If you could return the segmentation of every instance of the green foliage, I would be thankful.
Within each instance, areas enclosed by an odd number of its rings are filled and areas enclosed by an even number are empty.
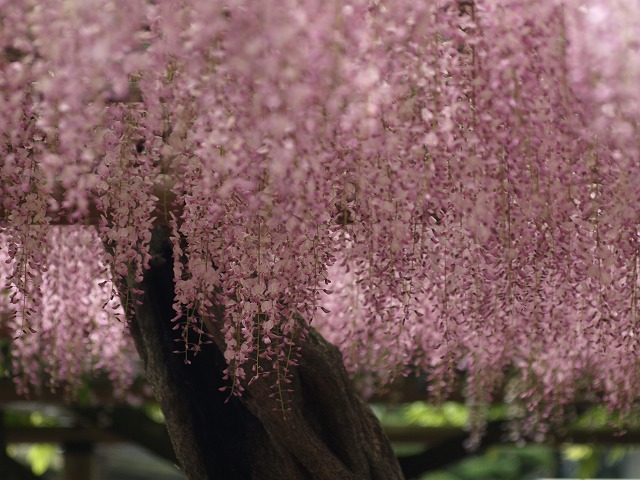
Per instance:
[[[27,453],[26,458],[31,467],[32,471],[37,475],[41,475],[49,469],[58,454],[58,448],[53,444],[34,444],[29,449]]]
[[[9,456],[19,461],[26,462],[31,468],[34,474],[41,475],[53,468],[60,469],[61,459],[59,450],[55,444],[41,443],[40,444],[20,445],[9,445],[6,450]]]
[[[403,412],[408,423],[421,426],[431,426],[435,427],[444,426],[462,426],[467,423],[469,416],[468,408],[461,404],[454,402],[446,402],[441,405],[433,405],[423,402],[414,402],[405,406]]]
[[[629,451],[629,446],[620,445],[611,447],[605,447],[597,445],[567,445],[562,450],[562,456],[564,459],[574,463],[575,467],[574,475],[580,478],[597,478],[603,474],[603,472],[613,468],[615,471],[615,465],[623,459]]]
[[[157,423],[165,423],[165,418],[160,407],[157,403],[149,403],[142,406],[143,409],[146,415],[150,418]]]
[[[615,464],[626,454],[628,447],[620,446],[607,449],[586,445],[569,445],[560,448],[559,455],[556,447],[544,445],[528,445],[523,447],[509,446],[494,446],[481,455],[470,454],[468,458],[448,468],[426,474],[421,480],[526,480],[555,475],[559,457],[574,463],[575,469],[574,475],[584,478],[594,478],[603,469]],[[423,401],[400,405],[375,405],[374,409],[384,425],[393,426],[412,425],[426,427],[462,427],[469,422],[469,410],[465,405],[455,402],[445,402],[436,406]],[[589,409],[578,417],[572,425],[583,428],[604,428],[616,426],[616,419],[606,408],[597,406]],[[396,453],[401,456],[420,452],[425,446],[416,444],[395,445]],[[489,421],[507,418],[506,406],[491,406],[486,416]]]
[[[52,427],[60,425],[60,421],[58,416],[39,411],[6,410],[4,413],[4,425],[8,427]]]
[[[552,475],[555,469],[555,460],[553,452],[550,447],[539,445],[534,445],[525,447],[505,446],[493,447],[483,455],[472,456],[446,469],[424,475],[420,480],[532,480],[544,476]]]

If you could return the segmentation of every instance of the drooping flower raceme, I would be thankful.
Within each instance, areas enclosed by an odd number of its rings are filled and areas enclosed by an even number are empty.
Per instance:
[[[95,229],[81,226],[57,226],[48,228],[47,232],[45,265],[41,265],[43,277],[36,292],[32,287],[26,292],[12,288],[8,293],[15,298],[13,304],[5,297],[0,302],[0,311],[8,329],[18,333],[11,346],[12,369],[19,391],[27,394],[43,385],[53,388],[62,386],[72,396],[84,383],[101,374],[107,376],[114,386],[116,395],[124,397],[141,370],[135,359],[133,344],[128,334],[119,298],[115,294],[115,290],[105,258],[104,249]],[[8,235],[0,233],[0,278],[5,284],[14,266],[6,252],[12,241]],[[24,318],[22,304],[32,311],[29,321],[33,334],[21,334]]]
[[[465,374],[468,394],[478,406],[506,384],[538,420],[589,392],[615,408],[630,408],[638,397],[637,325],[640,162],[638,158],[639,2],[556,0],[322,1],[318,0],[250,1],[187,0],[79,2],[80,1],[1,2],[0,102],[9,114],[0,119],[4,256],[10,259],[9,288],[23,305],[17,330],[39,329],[45,310],[42,300],[59,282],[44,271],[57,247],[50,223],[81,223],[95,217],[101,241],[84,244],[134,289],[149,260],[147,250],[154,221],[170,224],[175,258],[175,322],[186,331],[205,332],[224,341],[231,389],[240,392],[256,376],[273,370],[284,379],[307,324],[315,325],[342,349],[347,366],[382,384],[408,371],[426,372],[434,389],[445,389],[457,371]],[[220,331],[210,331],[213,304],[225,307]],[[80,307],[68,305],[62,318],[71,322]],[[81,247],[65,251],[89,262]],[[29,358],[27,337],[15,346]],[[200,346],[186,343],[185,356]],[[107,328],[106,322],[96,322],[96,333]],[[100,267],[86,266],[92,279]],[[65,293],[65,303],[79,297]]]

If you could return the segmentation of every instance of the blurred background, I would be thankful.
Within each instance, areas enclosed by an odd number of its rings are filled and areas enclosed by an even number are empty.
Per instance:
[[[450,401],[435,405],[418,399],[421,395],[415,381],[408,381],[372,398],[372,407],[382,422],[393,443],[407,477],[425,480],[542,480],[563,478],[604,479],[640,479],[640,430],[631,426],[624,430],[612,420],[611,414],[598,407],[583,406],[567,424],[554,426],[539,442],[517,438],[512,424],[507,420],[508,407],[497,402],[486,411],[487,422],[480,437],[475,437],[464,427],[473,422],[468,408],[462,402]],[[5,372],[0,380],[0,440],[2,444],[0,455],[0,480],[34,479],[59,480],[177,480],[186,478],[177,466],[160,410],[141,378],[126,401],[116,400],[106,379],[93,379],[72,399],[60,392],[42,392],[27,400],[19,396]]]

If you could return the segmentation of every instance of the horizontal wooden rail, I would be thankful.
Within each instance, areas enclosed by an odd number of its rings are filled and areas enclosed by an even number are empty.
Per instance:
[[[85,402],[74,402],[61,386],[55,392],[43,387],[40,393],[32,393],[31,398],[26,398],[17,393],[13,382],[8,379],[0,379],[0,408],[9,404],[28,402],[40,404],[55,405],[72,405]],[[89,395],[88,403],[102,405],[124,405],[125,401],[117,397],[111,384],[105,380],[97,380],[92,382],[88,385]],[[129,393],[133,394],[144,401],[154,401],[151,391],[147,384],[141,379],[135,382]]]
[[[611,445],[616,444],[640,444],[640,430],[629,430],[622,432],[613,428],[599,427],[595,428],[575,427],[568,427],[562,431],[552,431],[548,433],[549,440],[554,443],[595,444]],[[422,426],[385,426],[385,430],[392,443],[417,443],[430,445],[439,443],[465,434],[465,430],[461,427],[445,426],[432,427]],[[507,443],[507,436],[505,431],[505,443]]]
[[[126,440],[119,436],[106,430],[95,428],[65,427],[4,427],[4,435],[7,443],[64,443],[68,442],[93,443],[103,443],[122,442]]]
[[[73,442],[106,443],[131,441],[124,435],[120,435],[111,429],[101,429],[94,427],[25,427],[4,427],[4,433],[7,443],[56,443]],[[619,444],[640,444],[640,430],[627,431],[623,434],[611,428],[586,428],[570,427],[562,435],[552,431],[553,443],[592,444],[610,445]],[[439,427],[401,426],[385,426],[385,431],[392,443],[407,443],[433,445],[464,434],[464,428],[447,426]]]

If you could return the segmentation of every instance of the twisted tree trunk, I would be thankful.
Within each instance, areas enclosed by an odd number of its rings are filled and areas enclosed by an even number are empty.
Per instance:
[[[177,457],[188,477],[193,480],[208,479],[238,479],[275,480],[298,479],[330,480],[369,479],[390,480],[403,478],[398,462],[380,425],[367,405],[357,395],[345,371],[339,351],[312,329],[301,347],[301,359],[294,372],[290,409],[284,417],[272,395],[269,379],[254,382],[241,398],[230,398],[218,389],[223,386],[222,372],[226,366],[220,348],[223,339],[205,346],[186,366],[181,357],[173,353],[181,334],[172,330],[174,292],[172,254],[166,231],[157,228],[152,241],[153,262],[139,287],[142,291],[131,322],[131,329],[138,350],[144,362],[148,379],[162,408]]]

